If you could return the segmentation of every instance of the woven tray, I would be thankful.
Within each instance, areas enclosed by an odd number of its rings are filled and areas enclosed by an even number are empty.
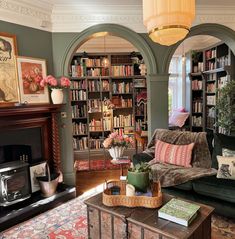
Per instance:
[[[111,181],[106,183],[107,187],[104,191],[103,194],[103,204],[107,206],[118,206],[135,207],[156,208],[160,207],[162,204],[162,195],[160,183],[158,182],[152,184],[152,197],[144,196],[126,196],[126,181]],[[113,186],[119,186],[120,188],[120,195],[111,195],[111,190],[109,189]]]

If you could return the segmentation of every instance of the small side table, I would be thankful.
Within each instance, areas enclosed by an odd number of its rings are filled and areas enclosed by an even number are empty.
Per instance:
[[[115,165],[120,165],[120,180],[126,180],[126,176],[124,174],[124,169],[129,167],[131,163],[131,162],[130,158],[126,156],[127,157],[123,156],[125,157],[120,158],[117,160],[111,160],[111,163]]]
[[[148,136],[146,135],[142,135],[141,132],[137,131],[135,133],[135,140],[136,146],[135,144],[136,148],[136,153],[138,153],[138,142],[140,143],[142,147],[142,151],[144,151],[146,146],[147,146],[148,142]]]

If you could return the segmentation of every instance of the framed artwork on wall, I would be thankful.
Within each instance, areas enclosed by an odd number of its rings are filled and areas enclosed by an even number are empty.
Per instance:
[[[41,176],[45,176],[46,174],[46,162],[42,162],[42,163],[32,166],[30,166],[30,173],[31,189],[32,193],[40,190],[39,182],[38,181],[36,177]]]
[[[6,33],[0,32],[0,104],[6,104],[19,102],[19,89],[17,71],[16,58],[17,54],[16,37],[17,36]]]
[[[40,83],[43,78],[46,77],[47,73],[46,68],[46,62],[44,59],[32,58],[28,57],[18,56],[17,59],[18,77],[19,81],[20,97],[21,103],[49,103],[49,98],[48,89],[49,88],[40,86]]]

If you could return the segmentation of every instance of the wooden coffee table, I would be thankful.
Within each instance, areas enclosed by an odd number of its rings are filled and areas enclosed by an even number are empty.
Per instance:
[[[214,209],[212,207],[197,203],[195,203],[201,206],[198,215],[194,221],[187,227],[182,226],[164,219],[158,218],[158,209],[135,208],[119,207],[108,207],[102,204],[102,193],[101,193],[86,200],[88,221],[88,239],[121,239],[125,238],[132,239],[201,239],[211,239],[211,215]],[[163,200],[163,205],[173,197],[164,193]]]

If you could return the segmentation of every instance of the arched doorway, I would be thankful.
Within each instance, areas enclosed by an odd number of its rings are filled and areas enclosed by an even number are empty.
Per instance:
[[[67,75],[68,75],[68,67],[70,63],[71,57],[77,48],[89,39],[95,36],[101,32],[108,32],[111,34],[125,39],[134,45],[139,51],[143,57],[148,70],[148,74],[156,74],[157,72],[157,64],[154,56],[151,49],[147,43],[140,35],[133,31],[123,26],[115,24],[101,24],[99,25],[93,26],[85,30],[77,35],[71,42],[67,47],[62,60],[61,63],[61,73]]]
[[[192,27],[189,34],[188,34],[187,38],[198,35],[209,35],[217,38],[227,44],[234,54],[235,54],[235,31],[225,26],[217,24],[207,23],[209,24],[202,24]],[[174,53],[178,47],[181,43],[182,42],[179,42],[171,48],[172,49],[168,52],[168,56],[164,59],[166,59],[166,61],[162,63],[164,64],[163,68],[165,72],[169,72],[169,67],[171,59]]]

